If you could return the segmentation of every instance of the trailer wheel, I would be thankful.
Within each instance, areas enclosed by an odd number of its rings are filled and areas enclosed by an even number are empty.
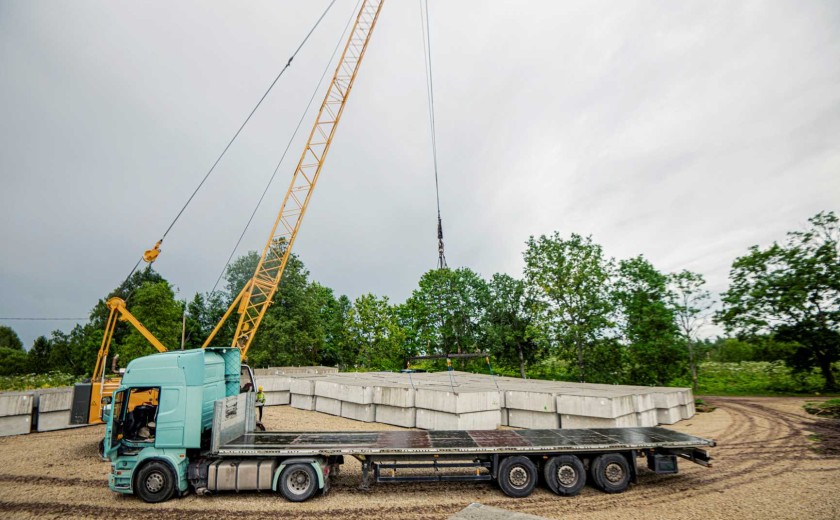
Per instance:
[[[537,477],[537,468],[531,460],[523,456],[511,456],[506,458],[500,463],[497,480],[503,492],[507,495],[514,498],[521,498],[530,495],[536,485]]]
[[[157,503],[165,501],[171,498],[175,493],[175,488],[176,478],[169,466],[165,463],[160,461],[151,461],[143,466],[137,473],[134,489],[136,494],[143,500],[148,503]]]
[[[560,455],[552,458],[544,467],[544,476],[549,488],[558,495],[565,496],[573,496],[579,493],[586,483],[586,472],[583,464],[577,456],[571,455]]]
[[[592,478],[596,485],[602,490],[607,493],[620,493],[626,490],[629,485],[631,477],[631,470],[627,459],[622,455],[618,453],[610,453],[599,456],[592,462],[591,466]]]
[[[280,490],[282,495],[291,502],[301,502],[306,500],[312,496],[316,491],[318,487],[318,482],[316,473],[312,466],[308,464],[292,464],[284,469],[280,477]]]

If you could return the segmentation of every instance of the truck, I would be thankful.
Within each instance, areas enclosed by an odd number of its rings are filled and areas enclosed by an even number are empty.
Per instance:
[[[511,498],[527,497],[541,480],[557,495],[575,496],[587,482],[608,493],[620,493],[636,480],[640,458],[656,474],[677,474],[679,457],[707,467],[712,462],[706,448],[716,446],[714,441],[658,427],[586,429],[425,431],[407,430],[369,432],[321,432],[263,431],[257,430],[253,373],[241,362],[238,348],[208,348],[152,354],[129,362],[119,388],[110,396],[103,397],[102,418],[106,425],[104,452],[111,465],[108,485],[113,492],[135,495],[148,503],[158,503],[193,492],[199,495],[229,491],[273,491],[296,503],[328,491],[331,477],[336,475],[347,456],[362,462],[361,488],[366,489],[373,483],[419,481],[493,481]]]

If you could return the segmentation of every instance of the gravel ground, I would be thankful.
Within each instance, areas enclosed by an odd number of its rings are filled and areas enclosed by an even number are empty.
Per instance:
[[[681,460],[680,474],[660,476],[646,470],[640,474],[639,482],[623,494],[607,495],[587,486],[578,497],[561,498],[540,487],[527,499],[509,499],[492,483],[410,483],[374,485],[368,493],[357,489],[361,465],[349,459],[328,495],[296,505],[270,493],[228,494],[206,497],[190,496],[151,506],[133,497],[126,497],[110,492],[107,487],[108,463],[97,460],[95,445],[105,429],[101,426],[5,438],[0,438],[0,518],[150,518],[161,520],[188,518],[352,518],[443,519],[474,502],[552,518],[599,519],[644,519],[657,518],[710,520],[723,519],[840,519],[840,457],[836,452],[818,453],[809,437],[814,432],[813,419],[802,411],[802,398],[708,398],[718,409],[672,426],[677,430],[717,440],[719,446],[713,449],[714,467],[708,469]],[[390,426],[358,422],[284,406],[265,409],[265,422],[270,430],[354,430],[399,429]]]

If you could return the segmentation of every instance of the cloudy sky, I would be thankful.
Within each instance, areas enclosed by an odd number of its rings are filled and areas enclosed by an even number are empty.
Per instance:
[[[725,289],[730,262],[752,244],[769,244],[820,210],[840,210],[840,4],[835,1],[597,1],[429,0],[442,208],[449,265],[469,267],[488,277],[496,271],[520,276],[527,237],[554,232],[589,234],[617,259],[643,254],[663,271],[694,270],[705,275],[713,292]],[[85,317],[95,301],[121,282],[144,249],[155,242],[329,1],[293,0],[278,2],[0,0],[0,317]],[[317,280],[353,298],[370,291],[402,302],[437,259],[434,188],[418,0],[387,0],[295,248]],[[355,6],[355,0],[339,0],[168,237],[155,267],[178,288],[181,299],[212,287],[291,134]],[[303,144],[299,135],[239,252],[262,247]],[[36,336],[73,323],[1,321],[15,328],[28,346]]]

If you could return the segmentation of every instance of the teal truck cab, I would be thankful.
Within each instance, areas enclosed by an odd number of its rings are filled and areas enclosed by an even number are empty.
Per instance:
[[[148,502],[161,502],[192,490],[200,495],[223,491],[275,491],[291,501],[302,501],[329,489],[330,476],[336,474],[346,455],[361,461],[363,490],[375,482],[434,481],[493,481],[511,498],[527,497],[540,480],[559,496],[576,495],[587,482],[608,493],[623,492],[636,478],[639,468],[637,459],[646,459],[648,469],[661,474],[676,474],[678,457],[709,467],[711,459],[705,449],[715,442],[659,427],[586,429],[428,431],[417,430],[305,432],[257,431],[253,373],[241,363],[238,349],[213,349],[164,352],[133,360],[128,366],[117,391],[103,403],[106,432],[104,452],[111,465],[109,487],[116,492],[136,495]]]

